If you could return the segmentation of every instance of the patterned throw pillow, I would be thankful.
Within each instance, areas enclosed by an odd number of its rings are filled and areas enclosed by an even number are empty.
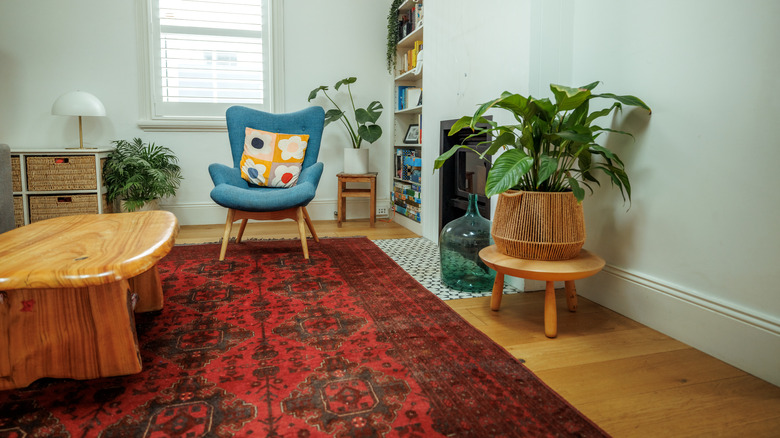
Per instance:
[[[240,164],[242,178],[258,186],[277,187],[292,187],[297,183],[308,142],[309,135],[275,133],[246,128],[244,151]]]

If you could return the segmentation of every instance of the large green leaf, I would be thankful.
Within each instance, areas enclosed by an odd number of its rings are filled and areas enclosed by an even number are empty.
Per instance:
[[[321,86],[317,88],[316,88],[309,93],[308,100],[309,102],[315,98],[319,92],[319,91],[323,91],[328,90],[328,86]]]
[[[496,102],[500,101],[503,97],[502,97],[484,103],[480,105],[474,114],[471,121],[471,127],[476,126],[477,120],[481,119],[485,112],[491,108]]]
[[[517,185],[521,179],[531,168],[533,164],[533,159],[517,149],[510,149],[499,156],[493,164],[487,177],[485,194],[489,197],[506,191]]]
[[[601,81],[596,81],[581,87],[578,88],[581,88],[586,89],[592,91],[600,82]]]
[[[382,112],[383,107],[380,102],[374,101],[365,109],[360,108],[356,109],[355,114],[356,121],[360,124],[372,123],[376,123]]]
[[[588,143],[593,141],[593,136],[589,129],[579,126],[581,127],[575,127],[574,129],[551,134],[551,138],[559,138],[570,141],[580,143]]]
[[[445,161],[455,154],[458,150],[463,149],[467,149],[472,151],[478,154],[478,152],[472,148],[468,146],[464,145],[455,145],[449,149],[449,150],[442,154],[434,160],[434,170],[442,167]]]
[[[358,128],[358,135],[363,139],[371,143],[375,142],[380,138],[382,134],[382,128],[378,125],[360,125]]]
[[[356,82],[356,77],[351,77],[340,80],[334,86],[334,87],[337,91],[340,87],[340,86],[345,84],[348,85]]]
[[[449,131],[447,135],[451,136],[455,134],[464,128],[471,125],[472,117],[468,116],[463,116],[455,122]]]
[[[539,167],[537,175],[536,187],[538,187],[552,176],[558,169],[558,160],[548,155],[542,155],[540,158]]]
[[[585,194],[584,189],[581,188],[578,182],[575,178],[571,177],[567,179],[569,186],[572,190],[573,194],[578,201],[578,202],[582,202],[584,198]]]
[[[514,114],[523,118],[531,116],[528,106],[528,99],[521,95],[505,92],[501,99],[497,100],[494,106],[500,108],[508,110]]]
[[[619,110],[623,107],[619,102],[615,102],[611,107],[602,109],[601,110],[595,111],[588,115],[585,122],[586,125],[590,125],[593,121],[599,118],[610,114],[613,110],[617,108]]]
[[[582,89],[563,86],[555,84],[551,84],[550,87],[555,97],[557,106],[559,111],[568,111],[576,108],[589,99],[591,95],[591,91],[587,89]]]
[[[330,109],[332,110],[328,110],[325,114],[325,126],[326,126],[331,123],[337,121],[344,115],[343,111],[341,111],[337,109]]]
[[[529,99],[529,110],[535,114],[539,114],[540,118],[548,122],[553,120],[556,112],[554,104],[547,98],[541,99]],[[545,117],[541,117],[543,115]]]
[[[610,129],[611,128],[605,128],[598,126],[595,125],[592,127],[594,131],[599,131],[615,133],[623,135],[627,135],[633,138],[635,137],[630,133],[625,131]]]
[[[501,147],[508,145],[513,145],[516,139],[515,135],[510,132],[505,132],[500,135],[490,142],[490,146],[484,153],[479,155],[482,157],[496,154]]]
[[[604,94],[594,95],[594,97],[599,97],[610,98],[622,103],[626,105],[637,106],[646,109],[651,113],[652,111],[649,106],[640,99],[634,96],[628,95],[617,95],[610,93],[602,93]]]

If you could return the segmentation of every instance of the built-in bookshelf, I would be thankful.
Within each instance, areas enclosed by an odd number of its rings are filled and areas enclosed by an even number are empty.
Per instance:
[[[396,68],[394,83],[394,139],[393,154],[395,161],[394,167],[392,201],[396,212],[396,221],[419,234],[421,233],[422,209],[421,197],[423,188],[422,177],[422,135],[421,126],[423,102],[422,78],[423,56],[423,1],[407,0],[401,4],[398,11],[400,40],[397,46]]]

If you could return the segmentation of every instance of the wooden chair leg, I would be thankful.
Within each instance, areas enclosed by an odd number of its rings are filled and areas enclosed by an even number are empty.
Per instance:
[[[223,261],[225,257],[230,234],[231,232],[233,220],[236,211],[232,209],[228,209],[225,228],[223,236],[222,244],[220,252],[219,260]]]
[[[297,207],[297,219],[298,227],[304,255],[304,258],[308,260],[309,258],[307,243],[306,238],[305,226],[306,220],[305,222],[304,207]]]
[[[248,219],[243,219],[240,226],[237,236],[236,241],[236,243],[240,243],[248,221]]]
[[[312,222],[306,208],[302,207],[305,220],[306,223],[313,238],[315,242],[319,243],[319,240],[315,230]]]

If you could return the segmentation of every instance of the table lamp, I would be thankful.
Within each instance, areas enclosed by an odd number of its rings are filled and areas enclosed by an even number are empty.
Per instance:
[[[60,96],[54,103],[51,111],[53,115],[59,115],[78,116],[79,124],[79,129],[80,149],[84,149],[82,127],[82,116],[106,116],[105,108],[101,101],[96,97],[89,93],[81,91],[71,91]]]

